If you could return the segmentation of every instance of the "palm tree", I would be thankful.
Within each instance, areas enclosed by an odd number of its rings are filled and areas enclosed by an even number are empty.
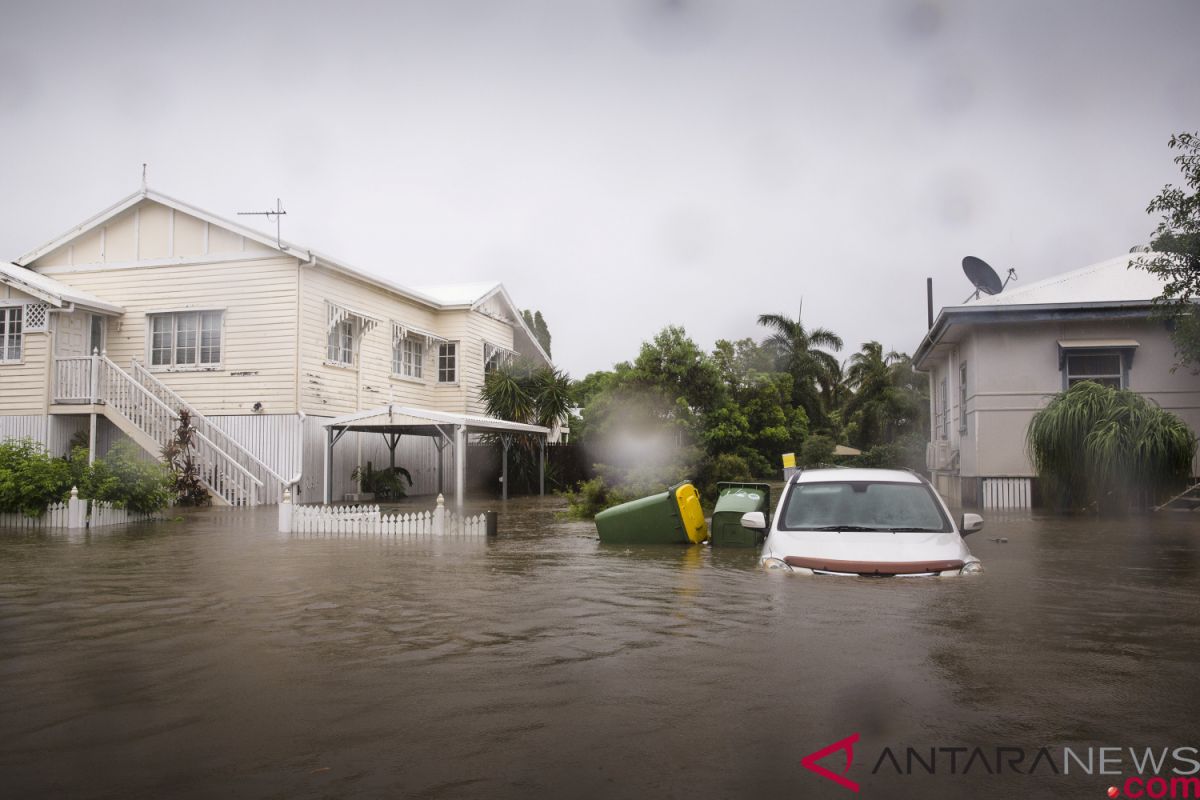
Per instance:
[[[844,344],[840,336],[825,328],[806,329],[799,316],[794,320],[782,314],[763,314],[757,319],[759,324],[773,331],[763,344],[775,350],[778,367],[793,376],[792,399],[794,405],[804,408],[813,423],[827,421],[828,402],[836,390],[840,376],[840,365],[834,355],[817,348],[827,348],[839,352]]]
[[[480,393],[488,415],[500,419],[552,428],[566,420],[571,403],[569,378],[562,372],[551,367],[534,367],[526,363],[510,363],[501,365],[487,374]],[[518,434],[512,437],[510,452],[513,468],[510,479],[516,485],[531,490],[537,485],[538,463],[538,438],[533,435]],[[553,482],[553,468],[546,477]]]
[[[846,384],[853,392],[844,405],[844,418],[847,423],[857,415],[859,424],[859,434],[857,444],[868,447],[881,441],[890,434],[889,425],[890,410],[895,403],[895,393],[889,361],[883,354],[882,345],[875,340],[863,344],[859,352],[851,355],[846,373]]]

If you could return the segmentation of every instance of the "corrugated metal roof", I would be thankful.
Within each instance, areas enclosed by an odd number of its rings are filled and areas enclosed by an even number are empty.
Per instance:
[[[74,304],[100,311],[106,311],[118,314],[124,313],[123,307],[24,267],[5,262],[0,262],[0,281],[20,290],[28,287],[27,293],[57,301],[56,304]]]
[[[464,305],[471,306],[495,290],[501,284],[496,281],[485,282],[447,285],[414,287],[414,291],[418,292],[431,298],[443,305]]]
[[[1131,261],[1143,254],[1127,254],[1051,277],[1024,286],[1011,284],[999,295],[982,295],[979,299],[966,302],[962,307],[1107,303],[1113,302],[1150,301],[1161,294],[1163,282],[1160,278],[1142,269],[1130,266]]]

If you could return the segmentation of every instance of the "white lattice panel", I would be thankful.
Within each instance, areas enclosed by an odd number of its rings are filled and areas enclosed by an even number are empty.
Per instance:
[[[26,331],[45,331],[48,329],[49,307],[47,303],[32,303],[24,306],[24,315],[23,326]]]

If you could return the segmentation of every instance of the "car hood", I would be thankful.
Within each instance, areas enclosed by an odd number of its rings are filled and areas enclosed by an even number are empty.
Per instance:
[[[839,563],[848,571],[863,571],[847,567],[852,564],[872,563],[889,564],[933,564],[949,562],[965,562],[975,560],[958,533],[848,531],[844,532],[822,531],[773,531],[764,545],[763,555],[783,559],[792,558],[826,560]],[[825,567],[802,564],[815,568],[825,568],[839,572],[839,565],[832,563]]]

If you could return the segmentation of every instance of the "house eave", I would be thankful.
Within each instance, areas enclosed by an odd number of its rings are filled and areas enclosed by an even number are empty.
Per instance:
[[[998,305],[982,306],[959,306],[943,308],[914,353],[912,360],[914,371],[927,372],[924,363],[952,326],[963,324],[996,324],[1010,322],[1105,319],[1140,317],[1148,316],[1156,306],[1152,300],[1132,300],[1061,304]]]

